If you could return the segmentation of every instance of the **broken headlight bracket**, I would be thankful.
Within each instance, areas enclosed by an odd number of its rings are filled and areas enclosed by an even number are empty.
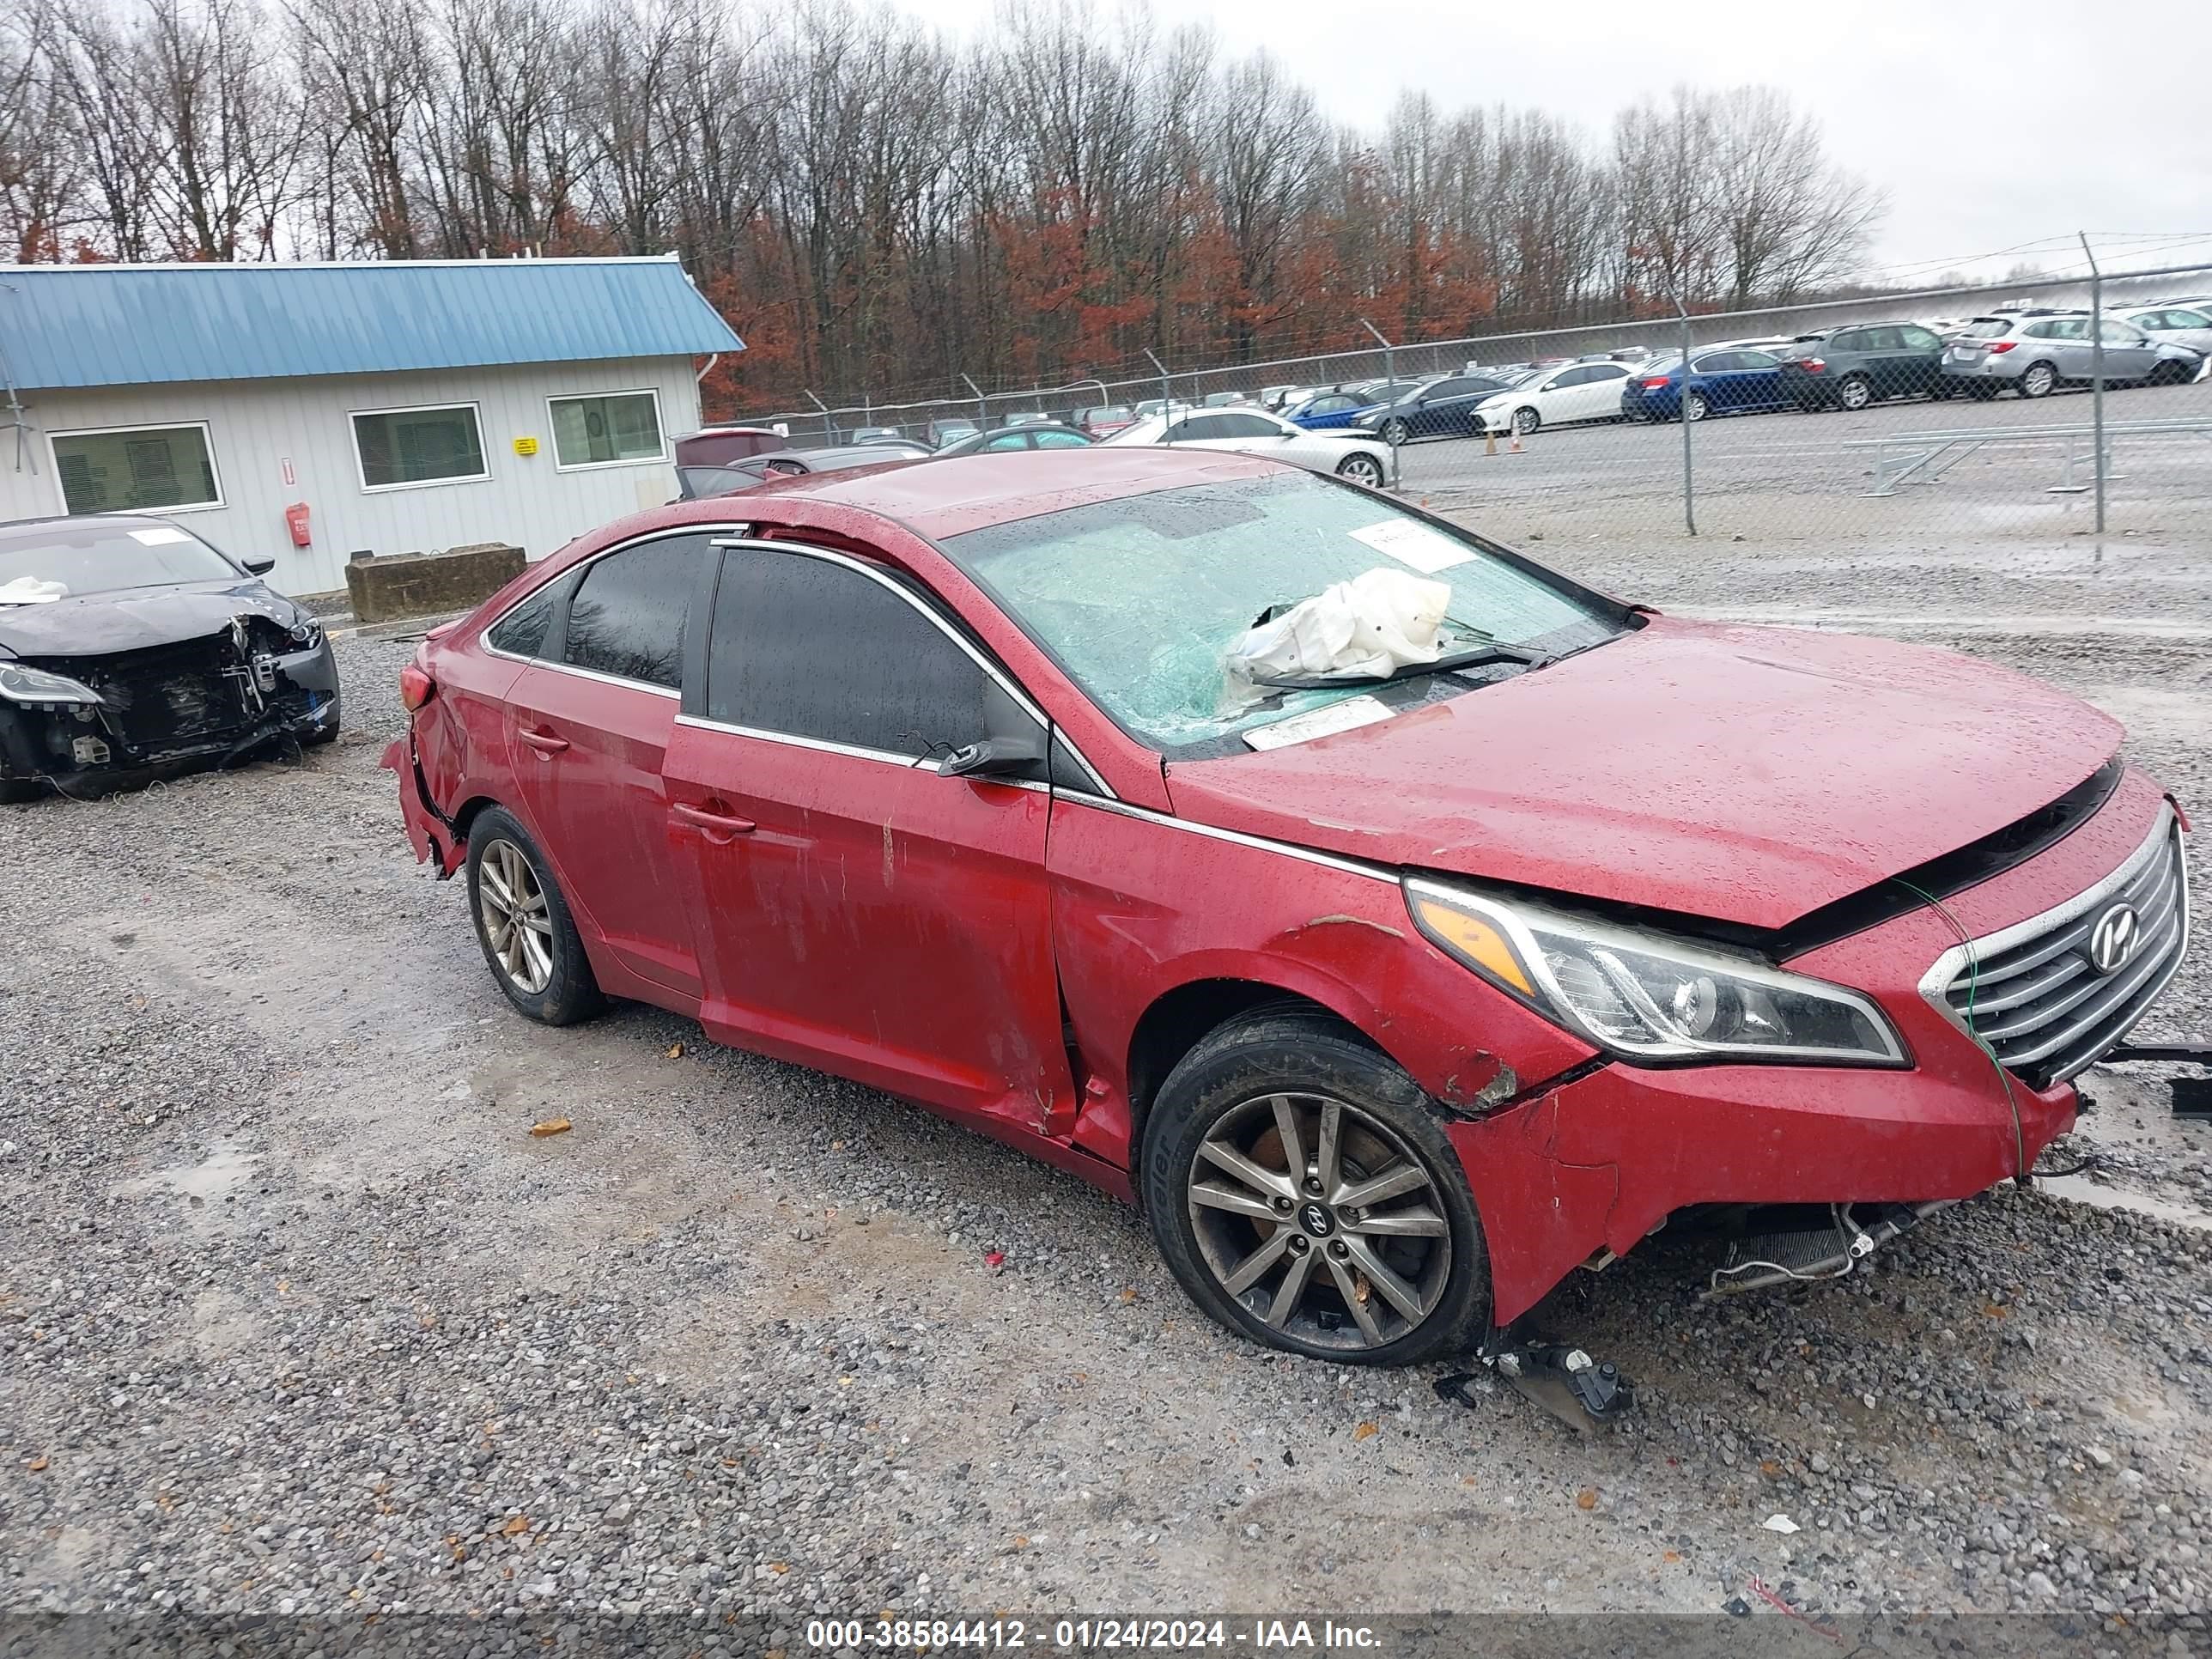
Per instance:
[[[2212,1042],[2200,1042],[2119,1045],[2101,1056],[2100,1063],[2142,1062],[2212,1067]],[[2176,1117],[2212,1121],[2212,1077],[2175,1077],[2168,1079],[2172,1113]]]

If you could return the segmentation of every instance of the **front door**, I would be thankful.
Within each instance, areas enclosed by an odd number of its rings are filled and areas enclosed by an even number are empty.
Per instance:
[[[921,596],[890,572],[839,554],[733,541],[726,544],[707,641],[704,679],[678,723],[666,755],[667,823],[682,869],[705,990],[699,1018],[710,1036],[908,1095],[986,1127],[1057,1134],[1073,1117],[1075,1091],[1065,1049],[1044,866],[1049,797],[1042,780],[1006,781],[941,775],[937,759],[988,736],[1041,744],[1042,728]]]
[[[579,923],[628,969],[653,982],[690,996],[700,989],[690,929],[671,864],[662,777],[663,757],[678,708],[686,626],[714,550],[703,534],[659,537],[615,550],[585,566],[569,596],[558,653],[526,669],[510,692],[508,744],[524,816],[548,856]]]

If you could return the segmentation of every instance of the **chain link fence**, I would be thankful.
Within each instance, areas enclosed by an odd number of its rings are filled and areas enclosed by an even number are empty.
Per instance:
[[[1504,539],[1628,544],[1658,536],[1713,536],[1872,556],[1923,538],[2021,545],[2079,533],[2151,538],[2195,529],[2212,499],[2212,264],[1918,292],[1388,346],[1249,364],[1176,368],[1153,375],[888,405],[866,404],[746,417],[787,425],[794,444],[842,441],[863,425],[931,441],[956,425],[994,427],[1018,413],[1078,419],[1089,409],[1159,400],[1195,405],[1243,399],[1281,405],[1297,395],[1367,382],[1526,374],[1503,405],[1462,404],[1402,433],[1398,489],[1442,509],[1467,509]]]

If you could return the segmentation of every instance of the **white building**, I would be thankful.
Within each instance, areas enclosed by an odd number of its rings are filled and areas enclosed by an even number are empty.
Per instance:
[[[582,532],[677,495],[672,441],[701,425],[696,380],[702,361],[744,346],[671,258],[281,264],[0,266],[0,520],[67,513],[125,511],[169,514],[229,554],[276,558],[273,584],[295,594],[343,588],[347,558],[501,540],[541,557]]]

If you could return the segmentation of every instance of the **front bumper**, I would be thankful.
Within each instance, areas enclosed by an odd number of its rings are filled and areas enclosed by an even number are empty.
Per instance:
[[[2068,1081],[2041,1089],[2000,1066],[1922,987],[1923,979],[1965,936],[1978,944],[2095,889],[2134,859],[2169,811],[2162,791],[2141,772],[2128,771],[2099,813],[2038,855],[1946,899],[1942,912],[1924,907],[1790,959],[1789,968],[1862,989],[1881,1002],[1912,1055],[1910,1070],[1741,1064],[1656,1069],[1615,1062],[1582,1073],[1492,1115],[1446,1126],[1486,1224],[1496,1322],[1504,1325],[1528,1310],[1575,1267],[1607,1253],[1623,1255],[1675,1212],[1703,1205],[1914,1204],[1970,1197],[2005,1179],[2027,1174],[2044,1147],[2073,1125],[2078,1097]]]

